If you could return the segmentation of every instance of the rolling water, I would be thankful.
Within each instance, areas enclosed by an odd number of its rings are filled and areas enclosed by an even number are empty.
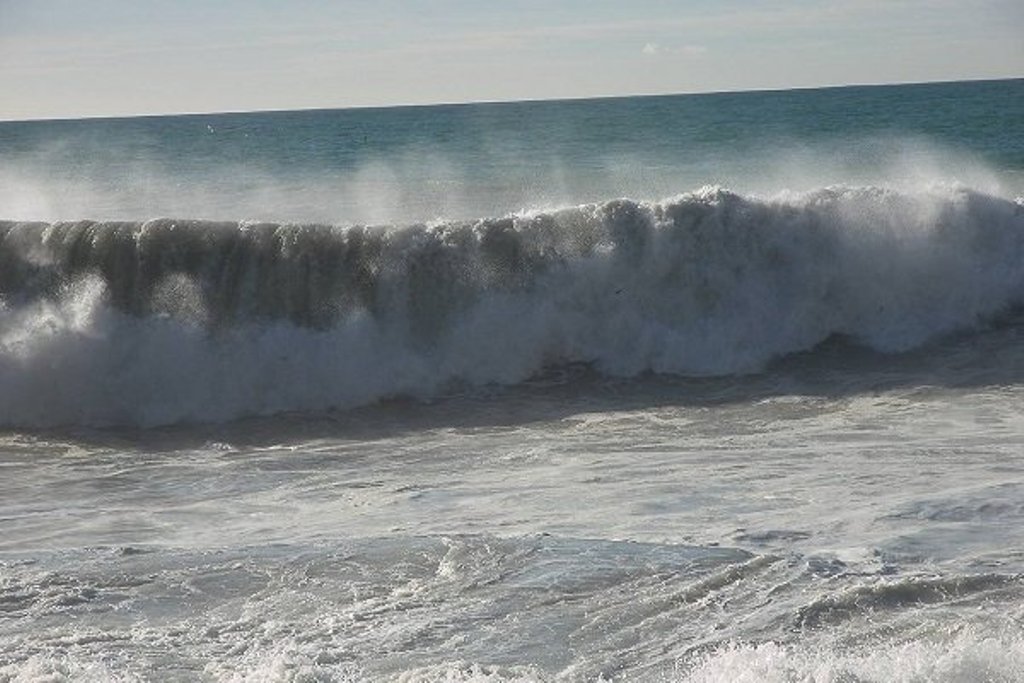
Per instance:
[[[1024,670],[1024,80],[551,102],[0,123],[0,681],[1021,681]]]

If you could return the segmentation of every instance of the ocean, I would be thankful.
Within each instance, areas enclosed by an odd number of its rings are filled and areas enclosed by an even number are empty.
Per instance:
[[[0,681],[646,681],[715,682],[1022,681],[1024,667],[1024,80],[605,99],[0,123]]]

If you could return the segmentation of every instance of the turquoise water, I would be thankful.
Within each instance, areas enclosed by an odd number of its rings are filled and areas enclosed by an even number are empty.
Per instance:
[[[1024,174],[1024,80],[575,101],[0,124],[0,683],[34,681],[1015,681],[1024,679]]]
[[[135,220],[157,217],[313,221],[334,223],[405,223],[445,218],[470,218],[619,197],[653,201],[710,184],[741,191],[807,190],[835,183],[909,183],[933,180],[956,180],[1016,195],[1024,191],[1024,127],[1020,114],[1024,81],[1005,81],[566,101],[346,110],[256,113],[0,124],[0,146],[6,182],[0,201],[6,218]]]

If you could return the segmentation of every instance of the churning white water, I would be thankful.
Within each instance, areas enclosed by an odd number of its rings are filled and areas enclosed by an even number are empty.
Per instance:
[[[875,88],[433,108],[0,124],[0,576],[0,681],[404,681],[959,682],[1024,680],[1024,177],[1023,80]]]

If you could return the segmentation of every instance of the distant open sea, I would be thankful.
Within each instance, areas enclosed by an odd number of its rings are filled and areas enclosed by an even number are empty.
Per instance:
[[[0,681],[416,681],[949,682],[1024,680],[1024,80],[1016,80],[588,100],[0,123]]]

